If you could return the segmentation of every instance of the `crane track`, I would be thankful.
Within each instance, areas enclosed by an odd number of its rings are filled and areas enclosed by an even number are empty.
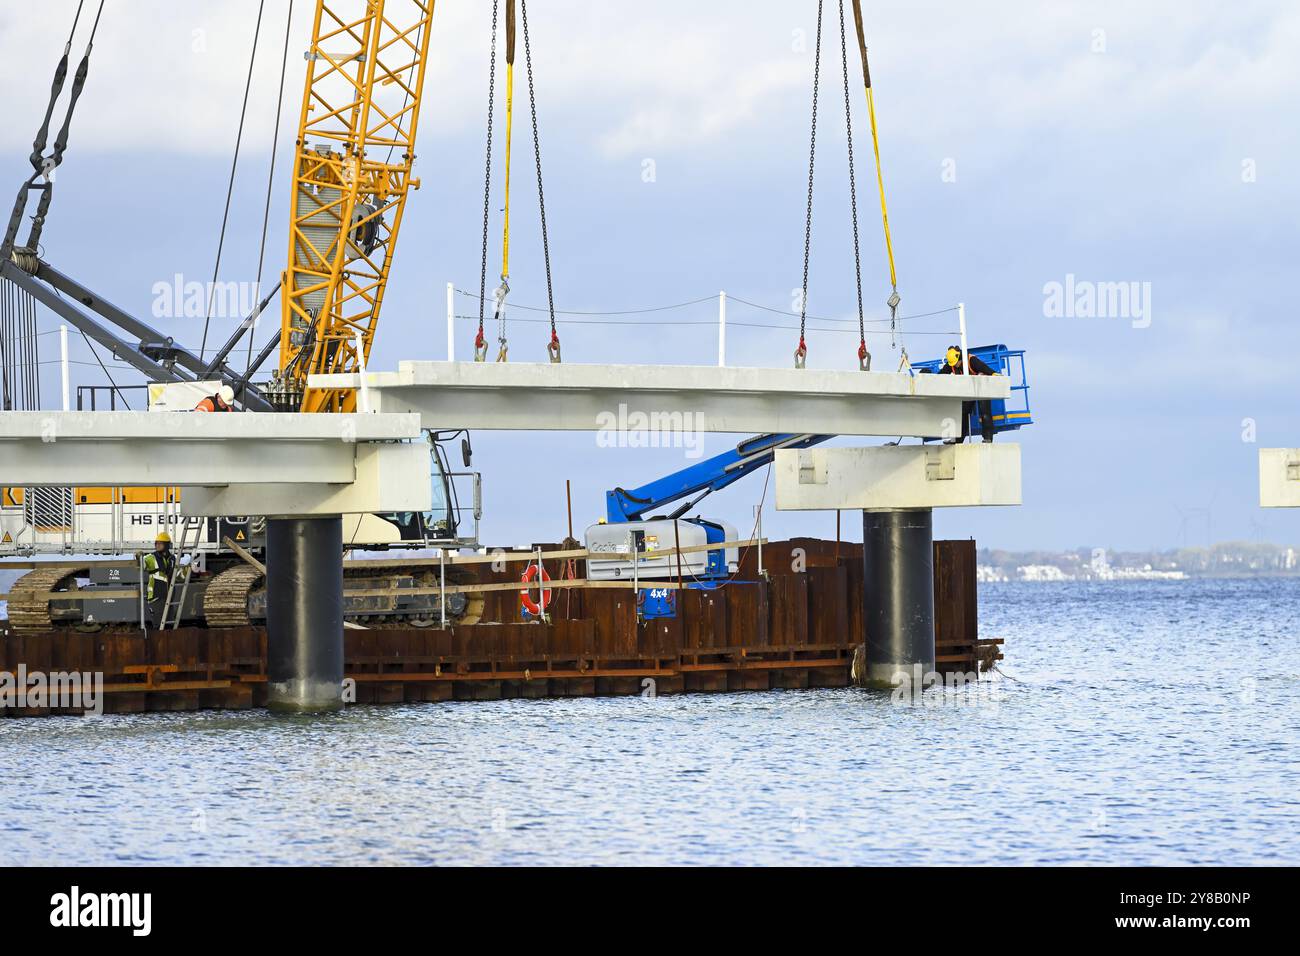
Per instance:
[[[10,589],[7,606],[9,625],[15,634],[47,632],[55,627],[50,612],[50,599],[44,596],[49,592],[61,590],[77,591],[75,578],[88,573],[86,568],[62,565],[33,570],[16,580]]]
[[[209,583],[204,596],[204,614],[206,626],[216,628],[241,627],[253,624],[248,612],[249,598],[255,588],[263,580],[263,573],[250,566],[244,565],[230,568],[217,574]],[[466,595],[467,601],[465,612],[451,623],[464,626],[479,623],[484,609],[484,596],[480,593]],[[369,572],[351,573],[344,571],[345,589],[350,581],[355,582],[380,576]],[[436,587],[437,577],[430,572],[419,575],[421,587]],[[449,570],[447,583],[468,583],[462,581],[463,575]],[[400,619],[400,615],[392,615],[393,619]],[[364,594],[364,589],[353,592]]]
[[[248,601],[250,593],[263,576],[262,572],[248,565],[237,565],[218,573],[210,581],[204,593],[203,608],[206,626],[216,628],[240,627],[252,624],[248,611]]]
[[[389,569],[376,571],[344,568],[345,593],[355,596],[365,596],[365,588],[353,588],[349,591],[349,585],[390,577],[395,578],[401,575]],[[420,627],[431,626],[438,623],[438,619],[407,613],[395,613],[386,615],[381,615],[379,619],[348,615],[347,619],[371,626],[393,623],[409,622]],[[485,602],[482,593],[465,594],[466,606],[464,611],[459,617],[448,614],[448,624],[463,626],[475,624],[481,620]],[[439,574],[431,568],[411,569],[409,573],[419,588],[434,588],[438,586]],[[447,585],[474,583],[471,578],[461,569],[447,568],[446,573]]]

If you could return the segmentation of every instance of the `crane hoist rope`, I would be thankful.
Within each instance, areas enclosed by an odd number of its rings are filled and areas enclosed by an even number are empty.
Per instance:
[[[494,311],[493,320],[497,327],[498,349],[496,362],[508,361],[508,340],[506,332],[506,298],[509,292],[510,196],[513,129],[513,103],[516,36],[515,0],[506,0],[506,110],[501,281],[492,294]],[[547,347],[551,363],[559,363],[561,356],[553,302],[553,294],[536,105],[535,86],[525,0],[519,0],[520,22],[523,35],[535,161],[551,334]],[[486,361],[487,344],[484,333],[486,292],[487,254],[490,227],[491,177],[497,38],[499,3],[494,0],[491,39],[487,143],[486,148],[482,259],[481,266],[479,327],[475,338],[474,361]]]
[[[842,71],[844,88],[845,118],[856,287],[860,341],[857,353],[860,370],[870,371],[871,357],[865,343],[865,317],[863,307],[859,234],[856,198],[855,166],[852,131],[852,114],[849,91],[847,42],[843,0],[838,1],[840,28]],[[817,116],[820,80],[820,60],[824,3],[819,0],[814,59],[814,76],[810,144],[810,151],[804,245],[803,275],[800,302],[800,333],[798,346],[794,354],[795,368],[804,368],[807,354],[806,331],[808,287],[813,211]]]
[[[520,5],[529,93],[529,100],[537,181],[539,209],[551,337],[547,346],[548,356],[552,363],[561,363],[561,348],[556,325],[543,181],[533,72],[526,6],[526,0],[520,0]]]
[[[807,351],[805,337],[813,207],[817,114],[820,77],[820,58],[823,11],[823,0],[819,0],[816,29],[810,146],[804,244],[803,268],[800,301],[800,319],[799,342],[794,354],[794,368],[804,368]]]
[[[840,37],[846,125],[846,132],[855,272],[855,285],[857,301],[860,342],[857,354],[861,371],[870,371],[871,357],[865,341],[865,320],[863,303],[860,250],[852,124],[846,31],[843,0],[839,0]]]
[[[510,192],[513,114],[513,76],[515,53],[515,0],[507,0],[506,15],[506,135],[504,169],[504,197],[501,283],[494,294],[499,348],[496,361],[505,362],[508,357],[508,345],[505,326],[505,300],[509,290],[508,280]]]
[[[50,96],[42,123],[33,142],[33,148],[29,158],[34,173],[20,188],[4,235],[0,242],[0,261],[6,261],[12,257],[32,264],[39,252],[40,238],[52,199],[54,170],[60,165],[67,148],[73,116],[87,79],[91,54],[104,8],[104,0],[100,0],[83,56],[74,75],[64,122],[56,135],[51,154],[45,155],[53,113],[66,81],[72,44],[84,4],[79,1],[71,30],[52,82]],[[30,193],[34,191],[41,193],[26,244],[16,249],[17,235]]]
[[[865,317],[863,304],[860,242],[856,195],[856,181],[850,91],[848,71],[847,35],[844,0],[838,0],[842,72],[844,88],[845,120],[858,318],[860,340],[857,352],[860,370],[870,371],[871,355],[865,342]],[[807,354],[806,329],[809,269],[813,212],[817,119],[820,79],[820,62],[824,0],[819,0],[816,30],[808,181],[804,244],[803,274],[800,298],[800,319],[799,342],[794,354],[795,368],[804,368]],[[856,30],[862,59],[864,76],[889,265],[892,293],[887,302],[890,309],[891,340],[897,346],[897,308],[900,303],[879,156],[878,136],[864,40],[860,0],[853,0]]]
[[[474,361],[485,362],[487,346],[484,330],[486,298],[486,285],[491,189],[492,143],[494,128],[494,112],[499,0],[493,0],[489,76],[483,214],[481,269],[479,300],[479,322],[474,344]]]
[[[874,108],[873,90],[869,70],[867,48],[865,40],[861,0],[852,0],[856,31],[862,63],[864,85],[871,131],[886,248],[889,264],[892,293],[887,301],[891,314],[891,338],[896,343],[897,328],[896,323],[897,308],[901,301],[897,289],[896,271],[892,245],[879,151],[878,131]]]
[[[199,357],[201,362],[206,354],[206,344],[210,326],[213,301],[224,247],[243,136],[256,60],[258,44],[263,17],[265,0],[260,1],[255,25],[243,99],[232,161],[227,193],[215,261],[213,277],[206,302],[203,332]]]
[[[291,35],[294,0],[288,0],[286,17],[284,49],[282,56],[282,65],[276,102],[276,110],[270,154],[269,169],[264,207],[264,215],[260,239],[256,287],[260,292],[265,260],[265,252],[276,165],[276,147],[279,141],[287,66]],[[245,380],[251,374],[252,370],[255,327],[249,327],[248,334]]]

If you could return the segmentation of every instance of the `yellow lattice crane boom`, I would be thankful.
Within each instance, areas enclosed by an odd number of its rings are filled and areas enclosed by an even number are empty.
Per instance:
[[[270,391],[279,406],[310,411],[353,411],[357,400],[353,390],[307,388],[308,375],[353,372],[363,367],[372,345],[408,191],[420,185],[411,173],[435,0],[317,0],[309,52],[292,185],[288,265],[283,282],[279,376]]]

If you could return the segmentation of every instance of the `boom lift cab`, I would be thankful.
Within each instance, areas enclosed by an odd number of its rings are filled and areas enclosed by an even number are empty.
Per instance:
[[[589,553],[587,573],[590,580],[626,580],[634,576],[643,579],[676,579],[679,573],[684,580],[726,576],[738,570],[739,554],[736,547],[694,551],[680,555],[680,567],[675,550],[678,544],[685,549],[737,540],[735,527],[726,522],[695,517],[677,520],[664,518],[613,524],[603,523],[589,527],[586,532],[586,545]],[[633,550],[639,559],[634,566],[623,554]],[[617,553],[619,557],[603,558],[595,556],[602,552]]]
[[[600,523],[586,530],[586,546],[590,554],[587,561],[587,575],[590,580],[633,580],[647,582],[648,586],[638,589],[637,601],[638,613],[643,620],[676,615],[676,589],[663,586],[667,582],[681,581],[692,588],[711,589],[738,572],[740,551],[734,546],[712,549],[706,546],[737,540],[737,529],[727,522],[709,520],[699,516],[685,519],[661,518],[620,523]],[[618,553],[619,557],[599,558],[599,552]],[[636,553],[635,563],[624,556],[630,552]],[[676,554],[678,546],[688,553]]]

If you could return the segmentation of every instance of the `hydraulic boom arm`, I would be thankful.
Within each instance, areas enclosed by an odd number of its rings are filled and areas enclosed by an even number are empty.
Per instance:
[[[733,449],[632,490],[617,488],[607,492],[607,519],[611,524],[642,520],[652,511],[683,499],[689,499],[667,517],[679,517],[710,493],[724,488],[748,474],[769,464],[774,458],[776,450],[786,448],[806,448],[835,437],[828,435],[766,434],[747,439]]]

